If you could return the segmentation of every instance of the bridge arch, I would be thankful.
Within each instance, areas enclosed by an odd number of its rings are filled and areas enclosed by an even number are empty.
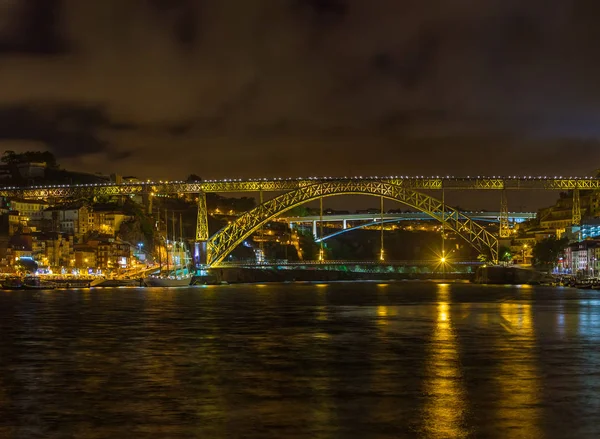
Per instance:
[[[367,222],[340,230],[325,236],[322,238],[315,239],[315,242],[326,241],[330,239],[345,233],[354,231],[362,229],[366,227],[373,226],[379,226],[383,223],[384,224],[394,223],[404,221],[411,221],[411,218],[396,218],[392,219],[384,219],[384,221],[379,220]],[[493,219],[474,217],[468,217],[472,220],[475,220],[481,222],[495,223],[499,223],[499,219]],[[422,218],[419,220],[436,220],[432,217],[427,218]]]
[[[455,209],[445,205],[440,201],[430,196],[395,184],[377,180],[334,180],[307,185],[278,196],[261,204],[252,210],[247,212],[209,238],[207,245],[207,262],[209,266],[217,266],[240,244],[249,236],[267,222],[279,215],[297,206],[320,198],[339,195],[368,195],[379,196],[402,203],[431,216],[459,235],[480,252],[489,254],[494,262],[498,260],[497,250],[498,242],[497,238],[466,215]]]

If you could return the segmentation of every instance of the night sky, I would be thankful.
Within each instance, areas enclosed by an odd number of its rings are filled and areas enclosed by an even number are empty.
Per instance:
[[[191,172],[206,178],[231,177],[318,175],[539,174],[586,175],[600,167],[600,30],[600,2],[594,0],[49,0],[0,0],[0,150],[50,149],[66,168],[160,178],[184,178]]]

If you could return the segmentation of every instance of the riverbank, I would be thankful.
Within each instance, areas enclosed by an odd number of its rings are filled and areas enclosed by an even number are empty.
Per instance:
[[[294,269],[286,270],[239,268],[211,269],[208,275],[194,278],[194,284],[219,284],[224,283],[235,284],[239,283],[290,282],[323,282],[346,281],[374,281],[379,280],[383,281],[406,280],[472,280],[473,273],[403,273],[381,272],[355,272],[320,270],[308,270]]]

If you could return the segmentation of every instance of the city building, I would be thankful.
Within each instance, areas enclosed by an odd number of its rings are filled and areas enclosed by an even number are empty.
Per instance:
[[[72,259],[73,239],[74,236],[60,233],[50,233],[45,235],[45,257],[46,255],[48,265],[52,267],[67,267],[73,265]]]
[[[579,242],[573,243],[567,246],[565,250],[564,267],[567,272],[572,274],[576,274],[584,276],[597,277],[600,273],[600,241],[596,240],[586,240]]]
[[[545,229],[555,230],[557,234],[564,233],[564,230],[572,225],[573,221],[572,216],[572,210],[562,210],[560,211],[554,211],[544,218],[540,220],[540,226]]]
[[[580,235],[582,240],[590,238],[595,238],[600,236],[600,218],[594,218],[590,219],[587,219],[583,221],[579,229]]]
[[[0,180],[7,180],[12,178],[12,171],[10,166],[6,165],[0,165]]]
[[[88,241],[87,245],[96,250],[96,267],[105,270],[114,270],[125,269],[131,266],[132,262],[132,249],[130,245],[122,242],[118,242],[113,239],[109,239],[105,240],[92,240]]]
[[[12,212],[18,212],[20,219],[19,221],[25,225],[29,224],[31,222],[37,223],[43,219],[43,213],[49,206],[49,204],[43,201],[35,200],[31,200],[11,199],[6,202],[6,208]]]
[[[19,173],[21,177],[26,178],[43,178],[46,172],[47,164],[46,162],[27,162],[25,163],[21,163],[17,164],[17,168]]]
[[[47,222],[44,227],[52,231],[72,234],[79,239],[89,231],[89,208],[81,203],[74,203],[74,204],[54,206],[48,208],[43,211],[43,220]]]
[[[73,242],[73,236],[59,233],[49,233],[35,232],[31,233],[17,234],[11,237],[7,249],[7,259],[9,263],[13,263],[22,258],[31,258],[39,264],[37,265],[58,267],[71,265]]]
[[[105,235],[115,236],[119,230],[122,223],[132,219],[133,217],[120,210],[114,208],[114,206],[96,206],[90,213],[88,223],[88,231],[95,231]]]
[[[98,267],[97,260],[97,251],[94,247],[86,245],[74,245],[74,267],[76,268],[83,269],[94,268]]]

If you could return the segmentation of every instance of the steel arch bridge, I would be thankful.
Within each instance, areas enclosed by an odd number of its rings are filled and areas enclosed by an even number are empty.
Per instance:
[[[252,210],[242,215],[207,240],[207,265],[214,267],[219,265],[236,247],[268,221],[294,207],[321,198],[339,195],[369,195],[381,197],[399,202],[429,215],[440,222],[460,236],[480,252],[488,254],[495,263],[498,259],[498,239],[484,228],[469,217],[461,212],[446,205],[441,201],[423,193],[415,191],[408,187],[381,180],[348,179],[344,180],[320,181],[287,192],[261,204]]]
[[[315,242],[318,243],[322,241],[326,241],[337,236],[350,232],[372,226],[378,226],[400,222],[410,220],[406,218],[398,218],[394,219],[385,219],[384,221],[378,220],[365,223],[339,230],[335,232],[320,238],[315,237]],[[468,217],[473,221],[485,222],[492,223],[499,223],[499,220],[489,219],[484,219],[476,217]],[[435,218],[430,217],[431,220],[435,220]]]

